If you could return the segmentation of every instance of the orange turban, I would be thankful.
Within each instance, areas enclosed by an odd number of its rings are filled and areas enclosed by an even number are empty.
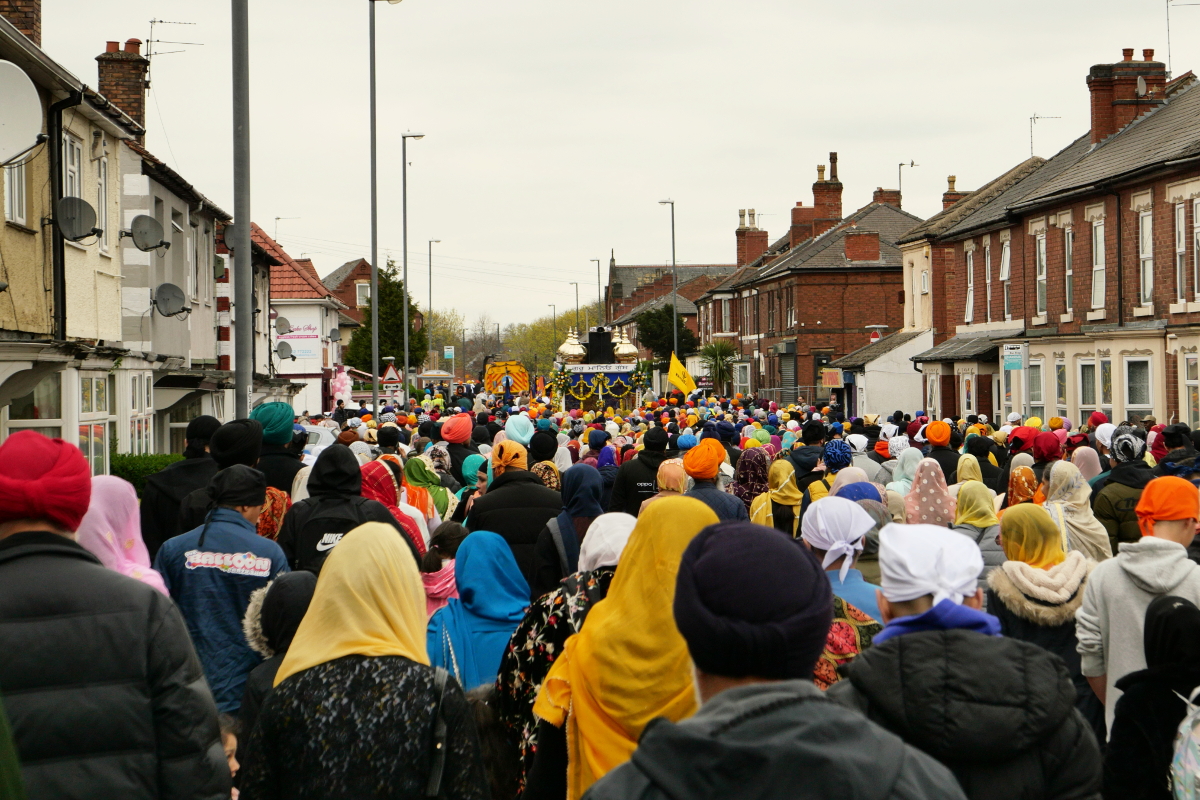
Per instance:
[[[457,414],[442,422],[441,437],[449,443],[461,444],[470,440],[474,426],[474,418],[467,414]]]
[[[944,446],[948,445],[951,435],[950,426],[944,422],[940,421],[935,421],[928,424],[925,430],[925,437],[930,444],[936,446]]]
[[[701,480],[712,480],[717,476],[719,469],[727,454],[717,438],[708,438],[702,440],[699,444],[688,450],[684,457],[684,468],[688,475],[694,479]]]
[[[1136,507],[1139,527],[1143,536],[1153,536],[1154,522],[1161,521],[1192,519],[1200,518],[1200,490],[1187,480],[1173,476],[1155,478],[1147,484]]]
[[[498,477],[508,470],[527,470],[527,451],[525,447],[511,439],[506,439],[497,445],[491,454],[493,477]]]

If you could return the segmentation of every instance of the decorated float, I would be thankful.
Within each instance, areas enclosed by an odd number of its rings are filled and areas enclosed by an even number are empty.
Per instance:
[[[570,328],[566,339],[557,351],[559,362],[552,376],[550,387],[555,397],[568,409],[601,410],[611,407],[626,408],[637,405],[637,399],[645,384],[645,378],[638,368],[638,350],[619,329],[597,327],[588,330],[586,343],[581,341],[578,331]]]

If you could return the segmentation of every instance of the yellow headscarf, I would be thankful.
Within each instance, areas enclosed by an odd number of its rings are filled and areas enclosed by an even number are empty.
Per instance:
[[[984,528],[999,524],[999,520],[995,514],[993,496],[985,484],[977,480],[972,480],[961,485],[957,497],[955,524],[969,524],[980,528]]]
[[[956,479],[959,484],[964,484],[969,481],[982,482],[983,479],[980,466],[976,457],[971,454],[965,454],[960,456],[957,466],[957,472]]]
[[[291,675],[347,655],[382,656],[401,656],[425,665],[430,664],[426,648],[427,615],[423,584],[413,556],[390,525],[370,521],[345,534],[324,563],[311,604],[299,626],[274,680],[276,686]]]
[[[769,527],[774,527],[772,501],[781,505],[796,507],[801,505],[803,495],[796,482],[794,468],[789,460],[782,459],[772,462],[768,475],[768,491],[755,498],[751,506],[751,522]],[[798,535],[800,516],[798,509],[793,518],[793,536]]]
[[[1032,503],[1024,503],[1007,509],[1003,517],[1001,531],[1001,542],[1006,556],[1009,560],[1024,562],[1035,568],[1046,569],[1064,561],[1066,556],[1061,547],[1061,536],[1052,518],[1045,509]]]
[[[567,800],[578,800],[598,779],[631,758],[644,727],[657,716],[676,722],[697,711],[689,653],[673,619],[673,605],[676,577],[684,550],[701,529],[719,521],[714,512],[696,499],[667,497],[649,504],[641,514],[622,555],[621,565],[605,600],[592,608],[585,628],[570,638],[542,684],[534,708],[535,715],[560,728],[565,724],[569,757],[567,781]]]

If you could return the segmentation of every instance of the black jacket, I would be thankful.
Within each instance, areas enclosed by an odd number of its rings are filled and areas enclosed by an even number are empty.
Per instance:
[[[282,491],[290,496],[293,482],[296,475],[304,466],[301,456],[293,451],[287,445],[269,444],[263,443],[261,453],[256,468],[266,476],[267,485]]]
[[[474,501],[468,519],[468,529],[473,532],[483,530],[497,533],[503,537],[512,549],[515,559],[531,589],[535,583],[535,549],[538,536],[548,520],[558,515],[563,507],[560,493],[546,487],[538,476],[526,470],[509,470],[494,479],[484,495]]]
[[[357,457],[345,446],[333,445],[321,454],[313,468],[308,481],[309,497],[291,506],[284,518],[276,540],[287,557],[291,568],[318,572],[329,551],[340,541],[341,536],[364,522],[370,521],[387,523],[396,529],[419,563],[420,557],[412,543],[390,511],[379,502],[361,497],[362,475]]]
[[[618,469],[607,510],[611,512],[623,512],[637,517],[642,503],[658,492],[656,477],[658,469],[667,457],[666,451],[642,450],[632,460],[625,463]]]
[[[933,446],[930,451],[927,457],[937,461],[944,474],[947,485],[953,485],[956,481],[957,467],[960,454],[954,449],[944,446]]]
[[[1007,800],[1033,798],[1082,800],[1099,796],[1101,760],[1095,737],[1075,707],[1076,689],[1062,660],[1035,644],[963,630],[909,632],[876,644],[841,669],[846,678],[830,688],[828,694],[860,709],[866,716],[951,768],[970,800]]]
[[[161,471],[148,477],[143,491],[140,512],[142,534],[152,562],[161,544],[168,539],[186,531],[180,527],[180,506],[184,499],[193,491],[206,488],[218,469],[216,462],[206,453],[194,458],[187,458],[169,465]]]
[[[217,726],[217,710],[180,612],[167,596],[143,583],[102,567],[98,559],[70,539],[50,532],[17,533],[0,541],[0,684],[21,762],[27,797],[43,800],[62,798],[229,798],[231,781]]]
[[[951,772],[925,754],[860,715],[829,700],[809,681],[793,681],[726,689],[704,705],[694,716],[675,724],[661,717],[648,724],[630,761],[608,773],[585,794],[585,800],[664,800],[676,798],[724,800],[741,797],[776,800],[821,800],[850,797],[877,800],[958,800],[964,797]]]
[[[1171,665],[1129,673],[1117,681],[1116,687],[1124,692],[1117,702],[1110,739],[1105,754],[1103,784],[1104,800],[1171,800],[1172,795],[1168,787],[1167,774],[1174,751],[1174,741],[1178,727],[1185,715],[1186,706],[1177,694],[1187,698],[1200,681],[1200,665]]]
[[[462,469],[465,459],[472,454],[480,454],[477,445],[469,440],[465,443],[460,444],[454,443],[448,443],[446,448],[450,456],[452,468],[451,475],[461,486],[475,483],[475,475],[465,479],[462,473]]]

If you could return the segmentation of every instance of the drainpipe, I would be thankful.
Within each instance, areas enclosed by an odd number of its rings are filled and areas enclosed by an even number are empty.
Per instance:
[[[62,131],[62,114],[64,110],[80,105],[84,99],[80,90],[73,90],[67,98],[50,106],[48,118],[48,154],[50,167],[51,197],[50,218],[56,217],[58,201],[63,198]],[[61,341],[66,341],[66,321],[65,240],[56,225],[51,225],[52,245],[52,293],[53,315],[53,339]]]
[[[1123,263],[1122,218],[1121,196],[1118,190],[1107,194],[1116,198],[1116,238],[1118,245],[1116,251],[1116,269],[1118,289],[1118,322],[1120,328],[1124,326],[1124,296]]]

